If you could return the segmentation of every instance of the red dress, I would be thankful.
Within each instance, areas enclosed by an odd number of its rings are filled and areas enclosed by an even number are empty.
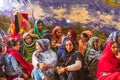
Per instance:
[[[116,58],[111,49],[111,45],[112,45],[114,41],[109,41],[106,46],[104,50],[105,51],[103,51],[98,63],[97,76],[96,80],[120,80],[120,60]]]

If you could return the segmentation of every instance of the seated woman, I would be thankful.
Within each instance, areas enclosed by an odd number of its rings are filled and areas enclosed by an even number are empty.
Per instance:
[[[80,36],[80,39],[78,43],[78,51],[84,56],[87,44],[88,40],[93,36],[93,32],[89,30],[85,30],[87,31],[83,31]]]
[[[36,39],[36,36],[33,36],[35,35],[28,32],[26,33],[24,33],[23,36],[23,42],[22,55],[29,63],[32,63],[32,55],[33,53],[36,49],[36,45],[35,45],[37,37]]]
[[[65,51],[62,55],[59,61],[58,60],[59,64],[58,62],[58,67],[56,69],[57,74],[58,73],[60,80],[89,80],[88,77],[87,68],[83,57],[82,54],[81,54],[77,51],[75,47],[74,42],[68,39],[69,40],[66,40],[64,44],[65,44]]]
[[[93,80],[95,80],[96,76],[97,64],[101,54],[101,49],[100,51],[101,44],[100,39],[97,37],[91,37],[88,42],[87,45],[85,56],[85,60],[87,61],[89,68],[91,78],[93,78]]]
[[[5,57],[5,61],[6,59],[5,64],[5,72],[7,79],[8,80],[13,80],[13,79],[18,77],[22,77],[26,80],[28,80],[28,75],[29,77],[33,68],[34,67],[25,60],[23,58],[18,51],[19,51],[20,47],[20,41],[18,40],[13,40],[15,39],[11,40],[11,44],[12,48],[8,48],[6,53],[2,55],[6,56]],[[3,50],[7,48],[5,46]]]
[[[50,49],[50,43],[48,39],[39,39],[41,40],[37,40],[36,43],[36,49],[37,49],[33,54],[32,59],[32,63],[34,67],[33,74],[32,72],[33,76],[33,80],[47,80],[49,78],[51,80],[55,80],[54,71],[54,69],[56,65],[57,61],[57,57],[55,52]]]
[[[42,37],[44,34],[44,24],[42,20],[38,19],[39,20],[36,20],[34,24],[34,28],[29,31],[30,33],[35,34],[37,34],[35,35],[39,38],[43,38]]]
[[[111,40],[109,41],[108,41],[105,48],[102,53],[98,63],[97,73],[97,77],[96,80],[120,80],[120,53],[118,51],[118,47],[117,43]]]

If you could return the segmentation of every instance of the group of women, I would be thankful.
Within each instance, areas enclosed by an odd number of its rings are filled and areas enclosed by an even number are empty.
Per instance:
[[[116,31],[110,34],[109,38],[108,38],[103,46],[102,47],[100,39],[98,36],[94,36],[93,32],[89,30],[83,31],[80,36],[80,40],[77,39],[77,34],[75,30],[68,30],[67,35],[63,34],[62,29],[60,26],[55,26],[52,31],[46,30],[44,30],[44,23],[40,20],[39,19],[35,21],[33,30],[32,30],[29,25],[29,28],[25,28],[28,24],[27,20],[19,13],[15,16],[15,21],[13,21],[8,31],[9,37],[9,39],[5,39],[4,35],[0,44],[0,77],[9,80],[14,80],[18,79],[29,80],[29,79],[36,80],[120,80],[120,65],[119,61],[120,59],[119,47],[120,41],[120,34],[119,36],[120,31]],[[24,30],[27,29],[27,31]]]

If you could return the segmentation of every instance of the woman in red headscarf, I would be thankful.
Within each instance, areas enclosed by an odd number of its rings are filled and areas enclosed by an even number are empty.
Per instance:
[[[104,50],[105,51],[103,51],[98,63],[97,76],[96,80],[120,80],[120,53],[118,51],[118,47],[117,43],[113,41],[109,41],[106,46]]]
[[[78,45],[77,34],[75,30],[69,30],[67,34],[68,38],[72,40],[73,40],[77,47]]]

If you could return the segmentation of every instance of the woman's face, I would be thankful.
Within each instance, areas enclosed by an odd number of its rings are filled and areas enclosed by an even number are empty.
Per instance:
[[[65,42],[65,46],[67,51],[70,52],[72,51],[74,47],[72,42],[69,40]]]
[[[36,49],[39,51],[43,51],[39,44],[36,42]]]
[[[119,44],[120,42],[120,36],[118,36],[117,41]]]
[[[38,24],[38,29],[41,30],[43,26],[43,24],[41,23]]]
[[[118,47],[117,43],[113,43],[111,47],[112,52],[116,55],[118,54]]]
[[[27,44],[31,44],[32,43],[32,39],[30,35],[27,35],[25,39],[25,41]]]
[[[67,35],[70,40],[72,37],[72,36],[70,32],[68,32]]]
[[[20,49],[20,42],[16,42],[18,43],[14,46],[13,45],[13,49],[17,50],[18,52]]]
[[[58,30],[56,33],[57,37],[60,37],[62,34],[62,30]]]

